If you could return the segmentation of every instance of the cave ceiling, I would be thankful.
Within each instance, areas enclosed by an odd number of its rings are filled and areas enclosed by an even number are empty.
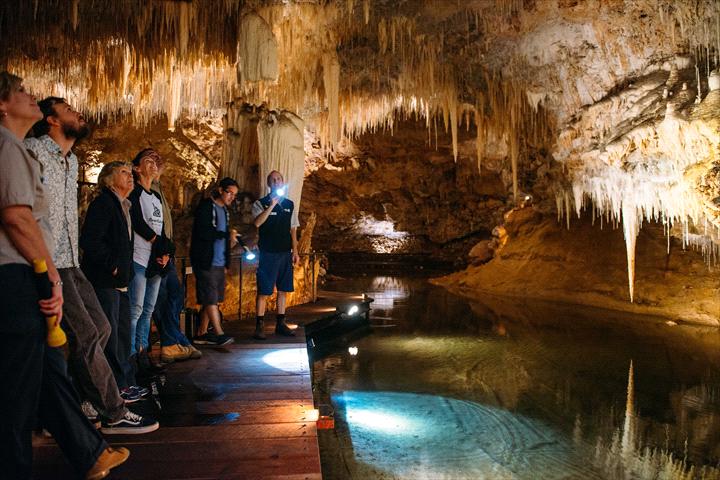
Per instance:
[[[238,100],[296,112],[324,149],[338,153],[344,142],[377,131],[390,132],[403,121],[416,120],[430,130],[449,132],[453,160],[476,162],[479,169],[494,144],[503,143],[514,199],[533,188],[522,183],[534,152],[543,151],[547,164],[532,168],[559,169],[564,173],[544,192],[532,192],[566,218],[586,207],[610,223],[622,225],[626,240],[631,293],[635,238],[644,221],[661,221],[669,233],[716,255],[720,234],[720,77],[720,2],[709,0],[344,0],[333,1],[129,0],[34,0],[3,2],[0,6],[0,62],[26,80],[32,90],[64,96],[89,115],[104,120],[120,118],[142,127],[164,118],[170,131],[183,122],[222,116],[228,102]],[[463,155],[463,145],[458,146],[458,128],[471,130],[475,137],[474,159]]]

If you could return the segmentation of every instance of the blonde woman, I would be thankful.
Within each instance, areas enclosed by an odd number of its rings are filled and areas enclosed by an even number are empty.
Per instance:
[[[90,203],[80,237],[80,245],[84,252],[81,268],[93,287],[100,304],[110,324],[111,332],[104,350],[105,356],[116,380],[122,398],[129,404],[150,391],[136,385],[134,373],[129,359],[131,338],[128,287],[132,272],[133,240],[130,216],[130,202],[127,198],[134,186],[131,168],[127,163],[117,161],[105,164],[98,178],[99,195]],[[102,421],[102,432],[106,434],[141,434],[156,430],[159,426],[158,422],[147,416],[143,417],[132,412],[127,412],[123,417],[114,421]]]

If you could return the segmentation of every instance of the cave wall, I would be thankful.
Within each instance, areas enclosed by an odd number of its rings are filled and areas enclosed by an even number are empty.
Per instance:
[[[424,124],[408,121],[395,126],[395,130],[364,135],[355,140],[349,148],[342,148],[329,159],[311,151],[305,164],[310,166],[303,191],[301,219],[315,211],[318,217],[313,243],[314,248],[334,252],[424,253],[452,260],[463,260],[468,249],[480,238],[487,238],[507,207],[512,191],[510,180],[502,175],[503,156],[488,160],[480,171],[474,158],[474,140],[465,131],[461,136],[459,160],[454,162],[449,134],[441,131],[435,144],[435,137],[429,138]]]
[[[680,241],[666,237],[662,224],[646,224],[638,236],[636,264],[636,286],[634,302],[630,302],[626,281],[626,259],[623,233],[617,224],[601,224],[589,215],[571,218],[570,228],[556,219],[542,214],[531,207],[512,209],[501,226],[495,230],[493,239],[481,243],[471,258],[472,264],[465,270],[434,280],[438,284],[472,298],[496,295],[519,298],[534,298],[575,305],[584,305],[661,317],[667,319],[720,327],[720,266],[715,258],[710,264],[699,251],[690,248],[684,249]]]

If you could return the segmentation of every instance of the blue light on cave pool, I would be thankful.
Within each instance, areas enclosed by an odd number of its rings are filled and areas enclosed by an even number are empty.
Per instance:
[[[341,418],[348,430],[352,448],[343,451],[351,452],[361,471],[368,474],[368,478],[436,479],[443,478],[464,479],[493,478],[600,478],[592,466],[587,465],[587,445],[574,443],[572,438],[541,421],[497,407],[436,395],[394,392],[346,391],[332,395],[332,399],[336,409],[336,419]],[[538,476],[526,477],[529,471]]]

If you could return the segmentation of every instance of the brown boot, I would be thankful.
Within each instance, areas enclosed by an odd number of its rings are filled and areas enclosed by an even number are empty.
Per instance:
[[[265,334],[264,333],[264,322],[263,320],[259,320],[257,321],[256,322],[256,326],[255,331],[253,335],[253,338],[259,340],[265,340],[266,338]]]
[[[111,469],[120,465],[128,459],[130,451],[123,447],[113,448],[108,446],[101,454],[93,466],[88,472],[86,476],[86,480],[98,480],[104,478],[109,474]]]

